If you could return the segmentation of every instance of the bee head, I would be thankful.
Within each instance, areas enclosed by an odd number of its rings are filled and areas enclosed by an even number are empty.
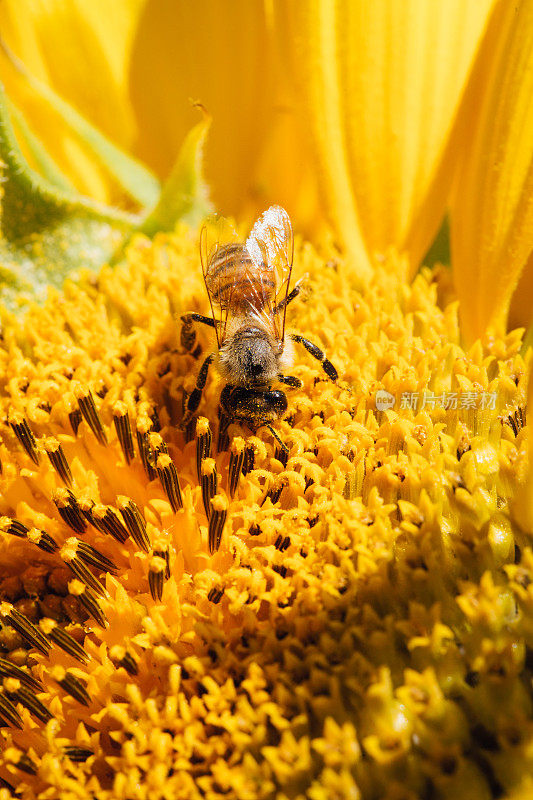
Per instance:
[[[283,416],[288,406],[287,397],[283,391],[270,389],[264,390],[228,385],[222,391],[220,400],[222,408],[231,419],[244,421],[253,430],[265,424],[273,422]]]

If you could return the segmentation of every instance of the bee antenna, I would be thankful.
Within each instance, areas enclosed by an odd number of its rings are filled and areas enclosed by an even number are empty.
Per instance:
[[[285,452],[289,452],[289,448],[287,446],[281,439],[277,433],[274,429],[270,424],[265,424],[264,427],[266,427],[271,433],[277,442],[280,446]]]

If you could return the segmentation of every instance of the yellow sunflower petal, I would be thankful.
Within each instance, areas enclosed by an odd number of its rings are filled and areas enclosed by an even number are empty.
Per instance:
[[[128,95],[129,57],[137,24],[138,12],[144,0],[120,0],[109,5],[101,0],[89,4],[76,0],[66,3],[42,3],[37,0],[7,0],[0,4],[0,28],[2,39],[23,63],[31,75],[51,87],[120,147],[130,147],[136,136],[136,122]],[[88,158],[73,132],[28,84],[27,79],[16,72],[3,53],[0,62],[0,75],[8,95],[23,112],[31,129],[39,135],[48,153],[74,183],[79,191],[103,202],[123,204],[122,196],[111,184],[105,170],[95,165],[93,158]]]
[[[481,51],[465,104],[464,134],[462,158],[458,166],[456,189],[451,212],[451,241],[455,283],[461,304],[462,327],[466,341],[470,343],[489,329],[505,330],[511,298],[523,268],[533,248],[533,105],[533,4],[529,2],[501,2],[497,7]]]
[[[300,1],[290,6],[290,23],[300,44],[295,66],[311,116],[311,123],[334,219],[349,252],[361,250],[359,230],[363,231],[365,245],[372,257],[392,246],[407,253],[411,269],[415,271],[441,223],[451,174],[443,154],[465,83],[492,5],[492,0],[469,2],[462,0],[387,0],[332,3],[327,0]]]
[[[512,298],[509,312],[508,325],[509,329],[520,327],[524,327],[529,328],[527,339],[532,341],[533,331],[531,324],[533,320],[531,297],[533,297],[533,252],[529,258],[523,270]]]
[[[112,3],[99,0],[89,3],[79,0],[43,3],[39,0],[3,0],[0,4],[0,29],[3,37],[34,77],[48,83],[59,94],[82,112],[89,110],[93,122],[120,145],[130,144],[135,135],[135,123],[127,94],[130,55],[138,29],[139,14],[146,0],[117,0]],[[5,77],[6,87],[9,94],[10,85]]]

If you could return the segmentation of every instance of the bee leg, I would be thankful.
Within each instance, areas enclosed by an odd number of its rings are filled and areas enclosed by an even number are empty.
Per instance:
[[[216,324],[214,319],[195,313],[189,313],[181,316],[182,324],[180,339],[182,347],[188,352],[192,351],[196,340],[196,332],[193,323],[198,322],[214,328]]]
[[[187,402],[187,408],[182,420],[181,425],[182,428],[187,425],[191,417],[197,409],[201,399],[202,391],[206,383],[209,367],[214,359],[216,354],[212,353],[206,357],[199,371],[196,382],[196,386],[189,396]]]
[[[272,311],[273,315],[277,315],[293,300],[300,294],[301,290],[301,282],[298,282],[294,287],[290,293],[274,307]]]
[[[303,384],[301,380],[294,376],[285,376],[279,373],[278,378],[279,382],[280,382],[293,388],[301,388]]]
[[[311,355],[320,362],[323,369],[327,376],[334,381],[339,377],[337,371],[331,362],[326,357],[323,351],[316,345],[299,334],[291,334],[290,338],[295,342],[302,344]]]

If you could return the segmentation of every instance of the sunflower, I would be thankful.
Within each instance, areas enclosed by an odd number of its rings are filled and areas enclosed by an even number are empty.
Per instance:
[[[5,98],[0,111],[0,154],[5,164],[0,251],[4,285],[0,409],[0,721],[0,798],[234,798],[238,800],[308,800],[529,797],[533,786],[532,598],[533,568],[530,450],[526,413],[531,353],[522,327],[530,322],[527,294],[532,245],[533,5],[523,2],[384,2],[206,3],[203,17],[191,4],[117,2],[107,17],[98,3],[33,3],[0,5]],[[293,368],[303,387],[289,391],[289,412],[275,427],[286,449],[269,433],[220,423],[220,380],[209,376],[197,416],[182,430],[183,406],[211,340],[201,332],[193,354],[181,348],[178,318],[187,312],[209,313],[198,258],[198,223],[210,207],[234,214],[245,226],[269,202],[284,202],[298,231],[293,272],[304,288],[287,312],[287,327],[317,341],[340,373],[330,382],[306,353]],[[203,106],[182,111],[190,95]]]

